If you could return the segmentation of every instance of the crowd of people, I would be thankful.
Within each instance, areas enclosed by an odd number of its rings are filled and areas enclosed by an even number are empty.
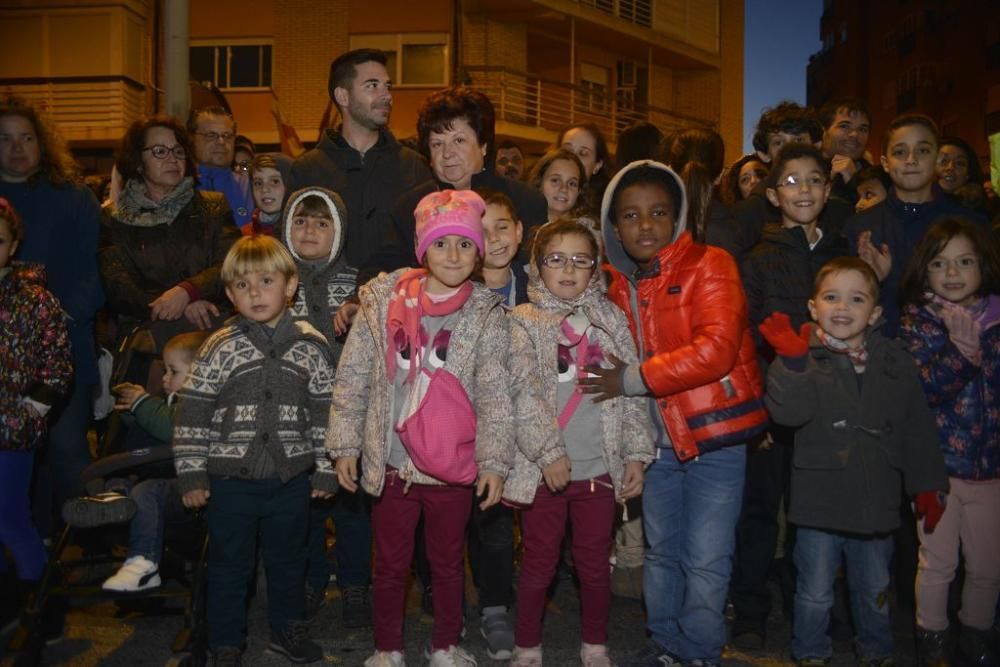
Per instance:
[[[1000,284],[995,197],[968,142],[940,137],[933,119],[915,112],[897,117],[879,140],[878,161],[868,152],[871,116],[863,102],[845,97],[816,110],[785,101],[762,111],[751,153],[725,165],[723,138],[704,126],[665,134],[640,122],[621,132],[614,157],[597,125],[564,127],[550,151],[533,161],[512,141],[497,142],[492,101],[479,90],[458,85],[430,94],[419,109],[415,139],[399,142],[387,128],[393,99],[384,53],[356,49],[331,63],[328,92],[341,120],[300,158],[256,152],[224,107],[195,108],[186,122],[162,115],[136,121],[123,137],[103,206],[85,185],[59,133],[35,107],[13,98],[0,100],[0,541],[7,553],[3,598],[23,604],[37,588],[48,557],[46,545],[64,519],[94,526],[129,520],[127,559],[102,587],[134,593],[158,588],[166,522],[203,509],[209,542],[207,577],[208,644],[215,665],[239,665],[245,644],[248,593],[259,553],[266,572],[270,649],[299,664],[324,658],[307,625],[327,601],[329,522],[346,628],[374,627],[374,650],[365,667],[405,665],[404,608],[414,570],[435,623],[425,655],[433,667],[476,665],[462,644],[466,556],[478,591],[480,626],[490,657],[518,667],[540,667],[547,591],[560,568],[574,573],[581,602],[580,662],[585,666],[720,665],[725,644],[763,648],[772,602],[768,579],[777,571],[792,630],[789,652],[798,665],[825,665],[832,659],[831,616],[838,577],[846,581],[858,664],[897,665],[888,595],[913,612],[920,665],[999,664],[997,617],[1000,570]],[[173,467],[106,481],[103,494],[85,495],[79,479],[92,456],[93,396],[113,392],[116,447],[173,446]],[[645,601],[648,643],[612,661],[607,648],[611,592]],[[114,383],[98,367],[98,347],[120,350]],[[960,603],[948,593],[961,570]]]

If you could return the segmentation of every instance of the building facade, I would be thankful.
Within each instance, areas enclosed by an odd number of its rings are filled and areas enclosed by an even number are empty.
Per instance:
[[[1000,132],[1000,3],[990,0],[910,0],[894,2],[868,2],[864,0],[825,0],[820,26],[823,49],[811,58],[808,68],[807,98],[810,105],[821,105],[832,98],[848,95],[866,100],[872,112],[871,154],[879,156],[881,137],[894,116],[907,112],[921,112],[930,115],[939,125],[943,134],[963,138],[975,148],[984,166],[989,162],[988,134]]]
[[[351,0],[157,0],[0,0],[0,40],[8,46],[0,68],[0,93],[20,94],[48,108],[75,149],[110,149],[133,119],[162,110],[166,62],[163,33],[166,2],[190,2],[190,80],[218,87],[232,108],[242,134],[267,147],[278,145],[276,110],[307,144],[318,138],[328,101],[327,79],[330,60],[349,48],[372,47],[387,51],[394,84],[393,130],[400,138],[414,134],[417,109],[429,93],[449,84],[464,83],[484,89],[497,105],[497,137],[516,139],[536,154],[553,141],[559,128],[571,122],[595,122],[613,145],[619,131],[635,120],[649,120],[665,131],[692,125],[716,128],[730,146],[740,146],[743,72],[743,0],[423,0],[419,2]]]

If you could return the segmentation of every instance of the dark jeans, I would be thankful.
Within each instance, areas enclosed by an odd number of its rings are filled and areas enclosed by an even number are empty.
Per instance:
[[[35,454],[33,450],[22,451],[0,450],[0,515],[0,560],[6,560],[1,556],[5,547],[13,557],[19,580],[36,582],[41,578],[47,562],[48,553],[32,521],[29,503],[29,487]]]
[[[269,622],[272,631],[282,631],[290,621],[304,619],[304,584],[310,490],[309,476],[302,474],[283,484],[279,479],[250,480],[213,476],[210,482],[211,495],[207,507],[207,519],[209,534],[209,552],[207,578],[209,633],[209,647],[214,650],[224,646],[242,646],[245,637],[247,596],[255,570],[258,536],[266,574]]]
[[[326,519],[332,518],[336,531],[335,552],[337,568],[336,574],[338,587],[343,588],[368,585],[371,577],[371,555],[372,533],[370,513],[370,497],[360,488],[356,493],[338,492],[331,500],[312,500],[310,504],[310,520],[306,583],[310,588],[320,591],[325,590],[330,576],[329,562],[326,555]]]
[[[132,488],[128,495],[136,503],[137,511],[130,525],[128,557],[142,556],[154,563],[158,564],[162,561],[165,526],[168,521],[177,521],[183,518],[184,510],[179,493],[176,479],[153,478],[141,481]]]
[[[62,524],[61,510],[65,501],[83,493],[81,478],[84,468],[92,462],[86,434],[93,414],[92,400],[93,394],[93,385],[84,385],[74,382],[67,402],[59,408],[49,429],[45,446],[40,448],[34,501],[34,515],[42,536],[56,536]]]
[[[474,497],[468,539],[468,552],[473,579],[479,591],[480,607],[510,606],[512,600],[513,554],[513,510],[509,507],[498,504],[484,511],[479,508],[481,497]]]
[[[773,429],[775,441],[771,446],[758,447],[748,455],[742,512],[736,528],[736,548],[731,590],[737,625],[763,634],[771,604],[767,581],[779,534],[778,515],[783,496],[787,498],[792,452],[792,431],[787,429]],[[791,554],[791,546],[785,550]]]

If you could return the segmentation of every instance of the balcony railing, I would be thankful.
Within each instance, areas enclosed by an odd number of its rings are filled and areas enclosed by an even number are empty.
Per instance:
[[[61,134],[68,140],[118,141],[132,122],[145,114],[145,92],[142,86],[124,77],[81,77],[72,79],[28,80],[0,80],[0,94],[18,96],[45,110],[58,127]]]
[[[625,90],[616,94],[599,89],[579,87],[560,81],[538,77],[501,67],[479,66],[464,66],[463,71],[470,84],[486,93],[494,103],[497,120],[538,128],[557,131],[569,124],[589,122],[595,123],[609,142],[616,142],[620,132],[636,121],[648,121],[667,133],[692,126],[718,129],[714,120],[676,112],[648,105],[635,104]]]

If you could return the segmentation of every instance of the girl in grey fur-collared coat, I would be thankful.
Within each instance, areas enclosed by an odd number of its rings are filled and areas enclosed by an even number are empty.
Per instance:
[[[536,664],[541,655],[541,633],[546,591],[556,570],[567,517],[572,521],[574,558],[581,585],[582,639],[581,657],[585,665],[605,656],[610,592],[608,558],[611,548],[615,503],[641,493],[644,468],[655,456],[645,399],[618,397],[599,403],[581,393],[576,381],[594,366],[618,368],[620,361],[633,364],[637,355],[625,315],[605,297],[602,276],[596,266],[600,245],[591,230],[565,218],[541,227],[536,237],[529,273],[529,302],[513,310],[511,370],[517,430],[515,466],[505,485],[505,498],[512,502],[531,505],[522,512],[524,554],[520,578],[514,664]]]

